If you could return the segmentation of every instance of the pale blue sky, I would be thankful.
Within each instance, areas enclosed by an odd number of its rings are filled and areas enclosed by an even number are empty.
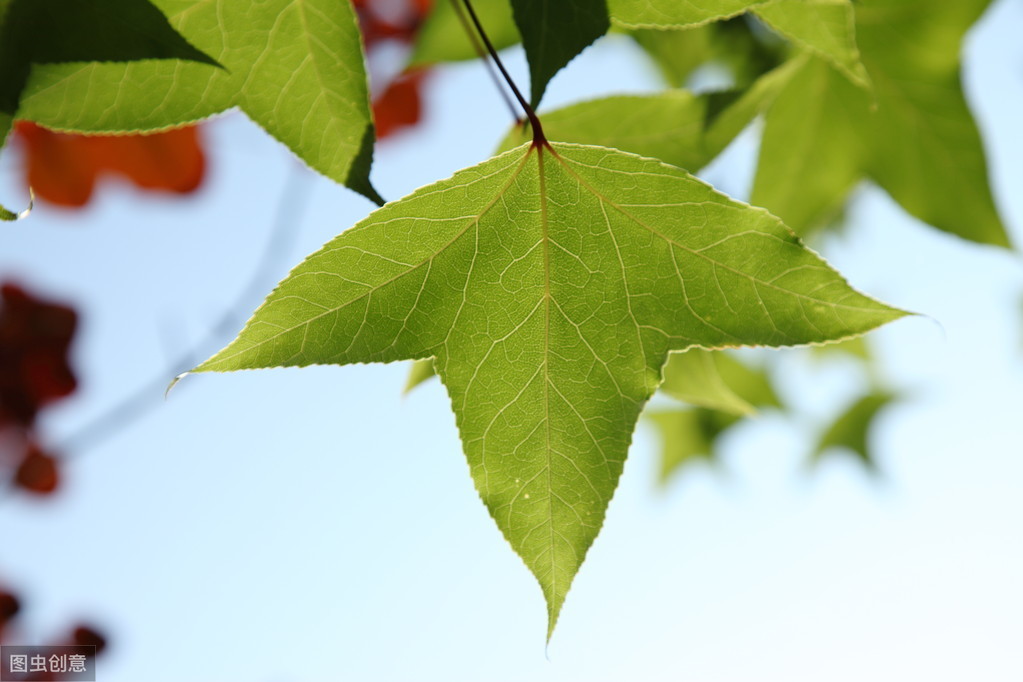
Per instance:
[[[769,414],[728,434],[723,472],[691,470],[662,491],[655,486],[657,441],[642,423],[606,523],[571,591],[546,659],[544,605],[538,586],[492,523],[472,487],[447,400],[437,382],[401,398],[406,365],[281,370],[189,378],[152,414],[96,447],[75,454],[60,495],[40,502],[19,497],[0,502],[0,581],[20,591],[26,603],[25,643],[53,638],[73,619],[90,618],[110,634],[112,647],[100,663],[101,682],[486,681],[900,682],[909,679],[1003,682],[1023,680],[1023,494],[1023,337],[1023,277],[1018,256],[963,243],[913,222],[878,190],[865,189],[851,214],[854,227],[822,248],[853,284],[896,305],[929,315],[893,324],[871,337],[893,385],[913,396],[885,414],[872,435],[885,477],[874,482],[849,459],[833,458],[813,475],[802,469],[810,432],[857,390],[855,373],[841,360],[815,369],[793,353],[782,360],[782,390],[803,416],[797,422]],[[295,165],[286,152],[238,113],[207,126],[212,170],[203,192],[188,201],[142,198],[126,188],[109,189],[85,212],[69,214],[41,204],[32,219],[0,230],[0,273],[80,307],[84,320],[75,353],[83,389],[46,418],[47,435],[67,436],[163,369],[176,349],[196,341],[240,292],[267,238],[277,199]],[[486,158],[509,119],[479,66],[458,66],[435,75],[424,127],[380,148],[373,177],[390,199]],[[966,74],[969,94],[987,138],[997,198],[1017,243],[1023,243],[1023,149],[1018,120],[1023,107],[1023,5],[1001,0],[970,38]],[[548,89],[550,106],[596,94],[656,88],[656,78],[625,40],[607,40],[583,54]],[[302,170],[310,190],[304,212],[295,216],[295,241],[265,289],[300,258],[371,210],[368,201]],[[747,133],[705,177],[741,197],[756,136]],[[19,194],[13,153],[0,157],[0,195],[9,206]],[[524,61],[513,50],[510,65],[523,83]]]

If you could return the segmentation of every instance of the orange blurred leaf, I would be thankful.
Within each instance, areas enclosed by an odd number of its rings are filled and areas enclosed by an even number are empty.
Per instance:
[[[197,127],[191,126],[150,134],[108,135],[84,135],[55,132],[30,122],[21,121],[16,124],[16,132],[24,144],[27,181],[40,197],[52,203],[69,207],[80,207],[88,202],[99,178],[106,174],[123,176],[140,188],[184,194],[196,190],[204,179],[205,157]]]
[[[377,139],[382,139],[394,133],[402,128],[414,126],[419,122],[422,114],[421,88],[426,72],[421,69],[400,74],[373,103],[373,114],[376,127]]]

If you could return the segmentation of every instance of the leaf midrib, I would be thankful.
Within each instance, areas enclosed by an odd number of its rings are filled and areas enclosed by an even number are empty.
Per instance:
[[[552,475],[550,395],[550,331],[551,309],[550,264],[550,251],[548,205],[543,159],[544,155],[544,146],[537,146],[537,156],[542,240],[544,253],[544,289],[545,305],[544,364],[544,397],[545,447],[549,536],[549,558],[552,594],[557,598],[557,563],[555,553],[555,538],[553,504],[554,493]],[[556,612],[552,611],[549,617],[549,637],[553,629]]]

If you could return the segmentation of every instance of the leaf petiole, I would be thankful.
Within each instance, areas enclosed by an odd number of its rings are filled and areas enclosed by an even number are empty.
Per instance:
[[[539,119],[533,108],[523,96],[501,61],[493,45],[482,26],[470,0],[461,0],[480,38],[486,47],[491,59],[498,69],[525,113],[533,132],[533,147],[550,146],[545,136]]]

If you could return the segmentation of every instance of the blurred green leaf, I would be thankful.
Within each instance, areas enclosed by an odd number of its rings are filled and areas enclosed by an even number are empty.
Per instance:
[[[476,59],[479,55],[451,0],[437,0],[417,35],[410,61],[413,66],[427,65],[436,63]],[[509,0],[473,0],[473,6],[491,42],[498,51],[521,42]]]
[[[730,77],[734,89],[743,90],[767,72],[777,67],[786,60],[787,44],[772,32],[758,27],[756,22],[750,20],[749,14],[685,29],[637,29],[629,32],[660,68],[667,82],[674,87],[684,87],[698,68],[709,64],[724,68]]]
[[[804,55],[793,61],[798,65],[794,74],[767,111],[751,202],[767,208],[785,219],[787,224],[801,234],[806,234],[813,228],[825,222],[842,207],[849,192],[862,177],[869,140],[864,138],[860,118],[870,114],[866,95],[821,60]]]
[[[752,200],[784,218],[791,227],[804,234],[827,221],[844,203],[852,187],[864,176],[872,178],[912,215],[940,229],[977,242],[1007,246],[1009,241],[990,192],[984,151],[980,136],[962,93],[958,57],[962,36],[987,5],[987,0],[926,4],[911,0],[862,0],[856,7],[858,43],[873,86],[873,98],[860,91],[818,59],[804,55],[803,67],[776,99],[767,116]]]
[[[818,357],[842,354],[848,355],[866,361],[872,360],[870,350],[866,341],[863,337],[856,337],[839,343],[811,347],[811,352]]]
[[[695,462],[714,462],[717,458],[717,437],[748,415],[750,406],[783,408],[765,370],[751,368],[725,351],[699,351],[701,357],[713,361],[713,369],[709,372],[698,368],[691,370],[680,365],[673,368],[673,363],[695,351],[691,350],[681,354],[672,354],[665,370],[665,383],[661,385],[663,392],[698,407],[685,409],[655,411],[649,415],[661,435],[660,480],[663,484],[676,472]],[[672,383],[683,382],[683,388],[692,390],[694,383],[698,390],[695,396],[672,392]],[[726,387],[715,405],[714,389],[720,385]],[[702,383],[687,380],[687,375],[692,376]]]
[[[409,373],[403,392],[407,394],[421,384],[436,376],[436,371],[432,359],[422,359],[413,361]]]
[[[765,4],[770,0],[699,0],[695,2],[686,0],[607,0],[607,4],[612,20],[618,25],[628,28],[668,28],[675,29],[692,27],[740,15],[750,9]]]
[[[655,411],[649,414],[649,418],[655,425],[661,440],[659,480],[663,484],[679,471],[698,462],[712,464],[718,459],[715,444],[718,436],[732,424],[738,421],[737,417],[705,409],[697,408],[666,411]]]
[[[690,77],[699,67],[713,61],[719,57],[714,27],[718,24],[708,25],[685,30],[637,29],[630,32],[631,36],[646,52],[659,68],[666,82],[673,88],[681,88],[687,85]]]
[[[730,388],[719,373],[715,358],[720,352],[691,349],[683,353],[671,353],[663,371],[664,377],[660,390],[671,397],[691,405],[739,415],[746,415],[755,412],[754,407]]]
[[[854,6],[852,0],[801,0],[797,3],[790,0],[773,0],[754,9],[754,14],[779,33],[797,45],[814,53],[829,62],[856,85],[869,89],[870,85],[869,77],[863,64],[856,44]]]
[[[771,407],[783,409],[784,405],[774,389],[767,372],[761,368],[753,368],[740,361],[728,352],[714,352],[717,369],[720,376],[728,387],[744,400],[758,408]]]
[[[876,460],[870,447],[870,435],[872,427],[879,413],[887,407],[894,399],[893,395],[881,392],[876,392],[865,396],[854,403],[834,421],[821,437],[811,456],[811,461],[816,464],[831,451],[842,451],[854,454],[867,469],[873,471],[877,468]]]
[[[983,143],[962,91],[959,57],[963,35],[990,4],[990,0],[961,0],[951,3],[921,3],[917,0],[863,0],[857,8],[858,41],[876,89],[877,114],[868,118],[866,133],[874,152],[868,159],[867,172],[912,215],[940,229],[977,242],[1008,246],[1008,237],[991,195]]]

